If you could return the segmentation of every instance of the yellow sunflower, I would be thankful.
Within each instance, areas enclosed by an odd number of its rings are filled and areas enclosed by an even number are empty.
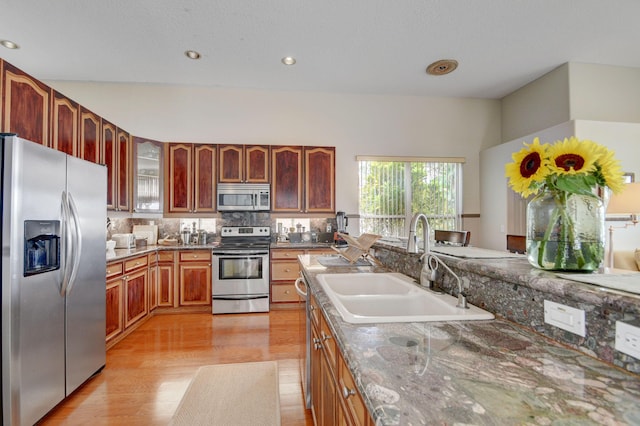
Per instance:
[[[531,144],[524,143],[525,147],[518,152],[512,154],[513,163],[510,163],[505,166],[505,174],[509,181],[510,187],[515,191],[526,197],[537,192],[539,188],[537,184],[542,183],[549,172],[548,163],[546,152],[549,146],[548,144],[540,144],[539,138],[535,138]]]
[[[596,175],[600,185],[609,187],[613,193],[620,193],[624,188],[623,171],[620,163],[614,156],[614,152],[603,146],[599,146],[599,154],[596,163],[597,172]]]
[[[595,162],[598,157],[599,150],[599,146],[593,142],[587,140],[579,141],[574,135],[568,139],[566,137],[562,142],[558,141],[554,144],[550,146],[548,151],[550,162],[551,172],[559,175],[586,174],[594,171]]]

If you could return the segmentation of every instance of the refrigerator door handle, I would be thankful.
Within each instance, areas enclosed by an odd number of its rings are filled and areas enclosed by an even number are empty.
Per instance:
[[[61,277],[60,292],[61,296],[65,296],[69,280],[70,270],[69,271],[70,266],[69,262],[71,258],[70,252],[72,244],[71,240],[69,220],[70,216],[67,192],[63,190],[61,200],[61,212],[62,216],[61,225],[61,256],[60,261]]]
[[[74,284],[76,280],[81,258],[82,248],[82,235],[78,210],[71,193],[68,193],[67,199],[69,206],[70,218],[73,223],[73,227],[71,227],[71,236],[72,240],[70,254],[71,252],[71,269],[67,286],[67,295],[71,292]]]

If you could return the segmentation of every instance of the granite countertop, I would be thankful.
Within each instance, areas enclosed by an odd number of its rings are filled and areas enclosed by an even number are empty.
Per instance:
[[[371,266],[324,267],[317,260],[317,256],[305,255],[299,257],[311,292],[316,296],[368,408],[378,425],[460,424],[495,425],[529,424],[534,425],[569,424],[640,424],[640,377],[569,348],[519,325],[501,318],[489,321],[368,324],[351,324],[343,321],[315,278],[319,273],[372,272],[388,272],[383,268]]]
[[[213,242],[215,243],[204,245],[150,245],[140,248],[122,249],[106,250],[106,258],[107,262],[115,261],[150,253],[160,250],[200,250],[204,249],[211,250],[219,244],[218,242]],[[299,243],[280,242],[276,243],[272,243],[270,248],[308,249],[327,248],[334,246],[334,243],[317,243],[307,242]]]
[[[162,250],[210,250],[217,246],[217,243],[213,244],[201,245],[158,245],[148,245],[145,247],[140,248],[122,249],[106,250],[106,258],[107,262],[111,262],[154,252]]]

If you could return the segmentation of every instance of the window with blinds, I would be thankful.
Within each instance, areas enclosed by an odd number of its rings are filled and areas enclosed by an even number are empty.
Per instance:
[[[408,235],[408,226],[413,215],[419,212],[427,215],[431,229],[455,230],[461,228],[462,198],[462,158],[368,157],[358,156],[359,176],[359,198],[360,232],[388,236],[404,237]]]

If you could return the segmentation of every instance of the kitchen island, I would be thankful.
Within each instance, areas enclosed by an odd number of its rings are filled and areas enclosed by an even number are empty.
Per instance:
[[[640,377],[558,343],[516,323],[500,318],[490,321],[366,324],[351,324],[344,322],[315,278],[318,274],[335,273],[387,272],[384,268],[369,266],[350,266],[326,267],[319,263],[316,256],[303,255],[299,257],[310,291],[317,301],[340,351],[370,414],[377,424],[385,425],[428,424],[476,424],[480,425],[523,424],[640,424]]]

